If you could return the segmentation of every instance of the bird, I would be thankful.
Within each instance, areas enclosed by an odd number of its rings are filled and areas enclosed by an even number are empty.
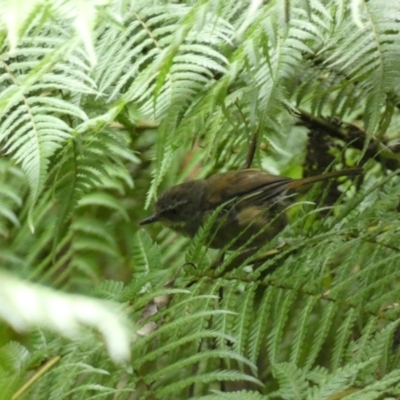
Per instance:
[[[141,226],[156,222],[160,222],[175,231],[192,239],[209,218],[215,217],[212,227],[208,234],[206,244],[209,248],[234,250],[240,248],[260,247],[284,229],[288,222],[287,216],[284,211],[290,203],[290,199],[301,186],[345,176],[356,176],[363,173],[363,168],[350,168],[309,177],[296,179],[270,174],[258,169],[246,169],[215,174],[205,179],[192,180],[170,187],[163,192],[156,203],[154,214],[141,221]]]

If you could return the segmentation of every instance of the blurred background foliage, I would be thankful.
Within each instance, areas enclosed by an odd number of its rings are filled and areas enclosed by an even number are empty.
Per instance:
[[[295,0],[109,1],[101,0],[33,1],[22,3],[0,0],[0,263],[3,291],[0,303],[0,398],[53,399],[273,399],[394,399],[399,397],[399,221],[399,202],[400,2],[384,0]],[[157,194],[172,184],[244,167],[253,147],[253,167],[295,178],[360,165],[366,170],[364,176],[355,181],[332,182],[328,187],[317,186],[289,211],[291,224],[260,252],[269,256],[254,265],[248,259],[231,268],[232,254],[217,265],[218,252],[204,248],[206,231],[190,241],[158,225],[139,230],[138,221],[149,215]],[[116,302],[132,324],[105,319],[103,300]],[[96,311],[85,314],[66,293],[87,295],[98,299]],[[109,356],[100,337],[82,325],[95,326],[106,340]],[[126,334],[131,340],[131,359],[125,347]],[[122,343],[118,349],[110,347],[113,337]]]

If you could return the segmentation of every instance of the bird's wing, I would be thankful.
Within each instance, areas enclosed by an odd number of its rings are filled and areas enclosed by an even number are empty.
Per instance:
[[[272,199],[284,191],[288,183],[292,182],[292,179],[275,175],[271,175],[259,170],[253,169],[241,170],[243,171],[228,172],[212,176],[206,180],[208,184],[206,199],[209,203],[216,206],[232,200],[247,197],[251,198],[253,202],[261,203]]]

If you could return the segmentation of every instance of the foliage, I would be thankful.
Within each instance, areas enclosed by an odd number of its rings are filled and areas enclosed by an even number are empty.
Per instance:
[[[395,1],[317,0],[267,1],[222,0],[152,1],[31,1],[21,13],[12,1],[0,0],[0,226],[2,283],[7,290],[1,288],[0,398],[53,399],[283,399],[395,399],[400,393],[399,306],[399,156],[398,143],[400,91],[400,3]],[[255,142],[254,167],[294,177],[319,173],[327,169],[364,165],[365,175],[360,179],[316,187],[289,211],[290,225],[256,254],[235,263],[241,251],[227,253],[223,259],[204,246],[212,220],[190,242],[159,226],[140,231],[137,223],[151,211],[145,210],[164,188],[181,181],[243,167]],[[80,328],[81,323],[98,328],[105,338],[112,356],[121,361],[128,352],[116,357],[110,349],[110,338],[124,337],[127,331],[100,306],[106,299],[120,304],[130,319],[131,359],[124,364],[113,364],[98,334]],[[82,322],[85,304],[101,307]]]

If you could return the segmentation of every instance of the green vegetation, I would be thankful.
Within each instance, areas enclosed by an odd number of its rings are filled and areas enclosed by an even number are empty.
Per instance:
[[[376,400],[400,398],[400,269],[399,169],[400,89],[400,2],[396,0],[195,0],[181,1],[31,0],[26,2],[0,1],[0,399],[59,400],[115,399],[290,400]],[[231,265],[241,251],[221,256],[204,245],[211,223],[190,241],[157,224],[139,230],[138,221],[149,215],[157,193],[178,182],[244,167],[254,147],[253,167],[294,178],[360,165],[366,170],[362,178],[315,186],[289,210],[290,224],[251,259]]]

